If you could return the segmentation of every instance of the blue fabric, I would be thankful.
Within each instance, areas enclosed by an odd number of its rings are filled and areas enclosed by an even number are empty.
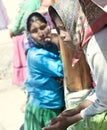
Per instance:
[[[34,40],[32,38],[30,35],[30,33],[27,28],[27,22],[26,20],[25,28],[26,32],[25,33],[26,37],[24,41],[24,46],[25,52],[27,56],[27,62],[28,74],[27,78],[25,82],[25,86],[28,92],[29,100],[28,104],[29,103],[37,108],[43,108],[58,109],[64,107],[64,94],[62,85],[57,79],[58,77],[62,77],[63,79],[63,68],[62,64],[58,51],[56,44],[48,42],[49,43],[38,43]],[[29,15],[28,18],[33,14],[37,15],[39,14],[44,20],[44,17],[40,14],[36,12]],[[47,24],[48,26],[48,23]]]
[[[58,54],[54,53],[53,52],[54,48],[53,47],[55,46],[47,46],[48,50],[43,48],[37,47],[36,46],[30,48],[27,53],[27,63],[28,69],[29,71],[28,76],[25,82],[25,86],[27,90],[29,95],[30,95],[29,99],[29,103],[33,105],[34,106],[44,108],[49,108],[51,109],[60,108],[64,106],[64,96],[63,91],[62,84],[61,84],[55,79],[58,77],[63,77],[63,68],[62,63]]]

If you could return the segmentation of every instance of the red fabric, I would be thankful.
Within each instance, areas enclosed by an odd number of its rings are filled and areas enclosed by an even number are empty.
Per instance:
[[[90,25],[89,25],[85,31],[84,37],[82,45],[83,46],[89,41],[87,40],[91,40],[90,39],[93,35],[99,31],[106,25],[107,25],[107,13],[103,12],[98,18],[94,20],[94,22]]]
[[[18,35],[14,37],[13,36],[14,46],[14,50],[13,65],[13,79],[12,77],[13,84],[20,86],[22,86],[26,77],[26,57],[24,51],[23,43],[24,37],[24,35],[22,34],[23,35]]]

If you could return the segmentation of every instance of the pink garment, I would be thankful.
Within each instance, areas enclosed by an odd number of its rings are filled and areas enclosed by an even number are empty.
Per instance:
[[[24,39],[24,35],[22,34],[23,35],[18,35],[13,37],[14,45],[14,51],[13,66],[13,79],[12,77],[13,84],[20,86],[22,86],[26,77],[26,56],[24,52],[24,48],[23,43]]]

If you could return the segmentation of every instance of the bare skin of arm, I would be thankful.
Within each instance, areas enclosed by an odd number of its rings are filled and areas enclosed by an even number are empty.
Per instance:
[[[92,102],[88,100],[87,100],[83,102],[75,108],[73,109],[62,112],[60,115],[53,119],[49,121],[49,125],[51,125],[42,129],[43,130],[65,130],[71,125],[75,123],[76,123],[82,119],[81,114],[80,116],[80,111],[85,108],[92,104]]]

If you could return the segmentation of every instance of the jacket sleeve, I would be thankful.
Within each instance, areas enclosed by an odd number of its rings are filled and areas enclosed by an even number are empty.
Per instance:
[[[107,111],[107,105],[102,103],[102,101],[101,103],[99,99],[96,99],[93,103],[93,104],[86,108],[81,111],[81,117],[83,118],[95,115],[95,114],[99,114],[105,111]]]

